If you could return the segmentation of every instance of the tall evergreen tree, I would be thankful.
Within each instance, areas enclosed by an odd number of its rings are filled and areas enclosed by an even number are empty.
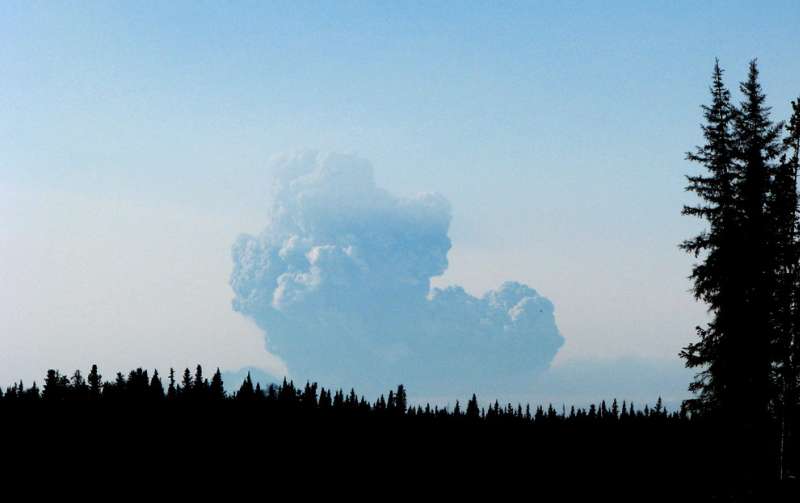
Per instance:
[[[395,395],[395,407],[399,415],[403,415],[407,411],[407,394],[404,386],[401,383],[397,388]]]
[[[744,97],[736,117],[734,132],[737,143],[737,164],[740,175],[737,181],[737,191],[741,211],[743,235],[741,245],[742,259],[740,274],[746,282],[744,294],[748,316],[744,318],[743,332],[736,348],[743,364],[737,368],[741,381],[741,406],[744,412],[754,415],[747,420],[759,422],[767,414],[770,401],[771,347],[773,339],[772,308],[775,288],[775,230],[769,214],[769,206],[775,195],[771,182],[776,170],[776,162],[782,151],[780,139],[782,125],[773,123],[770,118],[770,108],[766,106],[766,97],[761,88],[756,61],[751,61],[747,79],[739,86]]]
[[[179,388],[179,395],[185,399],[191,397],[192,395],[194,380],[188,368],[185,368]]]
[[[97,365],[93,364],[89,373],[87,377],[87,381],[89,388],[89,397],[92,399],[98,399],[100,396],[102,388],[102,377],[99,373]]]
[[[242,400],[250,400],[254,399],[255,395],[255,391],[252,380],[250,372],[249,371],[241,386],[236,396],[237,399]]]
[[[81,371],[76,369],[73,374],[70,380],[70,384],[71,392],[76,398],[81,399],[87,399],[89,396],[89,387],[82,375]]]
[[[115,381],[113,386],[115,395],[119,396],[125,392],[127,388],[127,382],[125,376],[121,372],[117,372],[115,379]]]
[[[320,392],[319,401],[319,408],[325,410],[331,409],[333,405],[332,398],[330,391],[322,388]]]
[[[170,368],[169,377],[169,383],[167,391],[167,400],[174,400],[177,396],[177,391],[175,382],[175,373],[174,368]]]
[[[50,369],[47,372],[44,383],[42,394],[45,400],[56,401],[64,400],[66,396],[67,386],[58,370]],[[19,395],[25,390],[21,389]],[[22,388],[21,383],[19,388]]]
[[[475,394],[473,394],[471,399],[468,402],[466,410],[466,415],[469,419],[474,420],[478,419],[480,414],[479,407],[477,402],[477,398]]]
[[[224,385],[222,378],[221,373],[219,368],[217,368],[215,373],[213,374],[209,390],[211,398],[217,400],[221,400],[225,398],[225,394]]]
[[[738,415],[746,427],[760,428],[767,419],[773,394],[771,385],[772,363],[772,348],[775,338],[774,312],[776,273],[776,243],[774,221],[770,217],[770,206],[776,204],[775,192],[772,182],[783,147],[781,140],[782,124],[774,124],[770,118],[770,110],[760,84],[756,60],[750,62],[747,80],[740,85],[743,100],[736,115],[734,135],[737,145],[736,160],[738,175],[736,187],[742,225],[742,237],[739,248],[740,261],[738,274],[744,282],[742,297],[745,303],[743,312],[748,314],[740,319],[740,328],[731,351],[731,362],[735,369],[732,390],[735,394]]]
[[[344,404],[344,398],[343,391],[340,389],[335,392],[332,406],[334,410],[340,410],[343,408]]]
[[[306,384],[300,400],[302,405],[306,408],[311,409],[315,408],[317,405],[317,383],[310,384],[308,381]]]
[[[201,365],[197,364],[192,387],[193,394],[199,398],[202,398],[205,393],[206,387],[206,383],[204,380]]]
[[[165,394],[162,382],[160,378],[157,370],[154,370],[152,378],[149,386],[150,396],[155,400],[161,400],[165,398]]]
[[[39,400],[41,397],[40,391],[37,385],[36,381],[34,381],[31,387],[26,390],[25,389],[24,398],[28,400]]]
[[[150,381],[148,371],[140,367],[129,372],[125,392],[128,397],[133,400],[143,401],[150,399]]]
[[[260,385],[260,382],[257,382],[256,385],[254,392],[254,395],[253,395],[255,399],[260,401],[266,399],[266,394],[263,390]]]
[[[707,230],[681,244],[681,248],[701,260],[692,267],[693,292],[696,298],[706,303],[712,319],[705,327],[697,327],[698,341],[687,346],[681,353],[688,367],[699,370],[689,389],[698,394],[691,404],[692,408],[702,411],[722,410],[726,401],[725,392],[731,374],[725,354],[729,339],[733,338],[741,311],[741,289],[735,280],[738,264],[735,250],[740,236],[735,194],[736,167],[734,163],[737,149],[733,134],[733,124],[736,112],[731,103],[730,93],[723,81],[723,72],[717,60],[714,67],[711,89],[711,104],[702,106],[705,122],[702,126],[705,143],[687,154],[687,159],[705,168],[705,173],[688,177],[687,190],[694,193],[700,201],[697,206],[684,206],[682,213],[706,220]]]

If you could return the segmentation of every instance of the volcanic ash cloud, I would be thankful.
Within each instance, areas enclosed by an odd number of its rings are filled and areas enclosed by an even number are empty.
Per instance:
[[[241,235],[232,249],[234,266],[230,282],[235,294],[233,309],[253,319],[266,334],[268,349],[285,359],[294,378],[315,380],[329,386],[355,387],[371,394],[402,382],[418,393],[432,394],[496,390],[525,391],[536,374],[547,367],[564,341],[555,324],[552,303],[524,284],[509,282],[477,299],[460,287],[430,288],[430,279],[443,273],[448,266],[450,205],[440,194],[422,194],[412,198],[396,197],[375,185],[371,164],[353,156],[306,152],[278,159],[275,164],[276,182],[268,224],[259,236]]]

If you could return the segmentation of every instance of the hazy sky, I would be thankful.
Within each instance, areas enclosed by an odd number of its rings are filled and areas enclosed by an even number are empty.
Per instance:
[[[399,196],[438,191],[452,205],[450,267],[435,285],[459,284],[477,296],[509,279],[524,282],[552,301],[564,344],[554,361],[557,369],[588,361],[673,361],[705,314],[688,293],[690,260],[675,247],[698,226],[679,212],[684,201],[685,151],[699,141],[700,104],[705,102],[713,58],[719,56],[731,87],[744,77],[748,60],[758,56],[765,88],[776,117],[785,117],[789,100],[800,94],[800,5],[796,2],[395,2],[220,2],[1,3],[0,12],[0,385],[16,377],[39,378],[46,367],[75,368],[96,361],[110,367],[188,365],[196,361],[233,369],[248,365],[283,373],[284,363],[264,351],[260,330],[231,309],[231,246],[241,232],[258,233],[266,222],[273,177],[268,166],[273,155],[307,149],[351,153],[372,162],[378,185]]]

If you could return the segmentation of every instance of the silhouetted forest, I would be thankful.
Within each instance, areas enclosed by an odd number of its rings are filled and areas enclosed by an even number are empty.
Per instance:
[[[662,497],[689,490],[698,498],[742,493],[756,487],[730,478],[730,462],[740,448],[714,420],[692,412],[688,406],[669,412],[658,398],[653,404],[636,404],[616,399],[583,407],[480,402],[476,396],[447,406],[410,403],[403,384],[372,401],[354,391],[326,389],[310,382],[298,387],[291,380],[263,387],[248,375],[234,392],[227,393],[219,368],[208,378],[199,364],[193,372],[187,368],[178,375],[171,368],[166,376],[140,368],[105,379],[94,365],[86,375],[77,370],[69,376],[50,369],[41,386],[17,383],[0,392],[0,421],[32,422],[61,442],[72,436],[84,447],[124,433],[132,439],[162,443],[180,440],[182,448],[245,444],[255,447],[264,439],[258,432],[282,432],[306,445],[318,436],[323,445],[332,440],[340,450],[371,436],[402,443],[401,453],[371,452],[366,459],[386,461],[413,460],[429,449],[433,460],[446,451],[457,457],[450,462],[464,470],[479,470],[484,478],[499,466],[505,471],[521,470],[534,480],[566,482],[573,479],[624,480],[633,485],[659,485]],[[696,479],[698,467],[691,452],[704,445],[702,479]],[[494,460],[484,467],[479,458]],[[229,437],[220,436],[221,431],[231,432]],[[275,448],[272,442],[263,449]]]
[[[704,106],[703,143],[686,156],[703,170],[689,176],[687,190],[697,196],[698,204],[685,206],[682,213],[702,219],[707,228],[680,246],[697,259],[691,274],[694,296],[709,307],[710,322],[697,328],[697,340],[680,352],[687,365],[699,371],[688,389],[694,393],[678,410],[667,411],[659,398],[652,404],[635,404],[619,399],[585,406],[539,406],[481,401],[475,396],[449,406],[410,403],[402,385],[371,401],[353,391],[326,389],[313,383],[254,384],[249,374],[234,392],[227,394],[219,368],[208,378],[200,366],[164,376],[140,368],[106,378],[93,365],[85,376],[79,371],[66,375],[50,369],[40,386],[17,383],[0,392],[0,421],[10,421],[7,433],[24,424],[36,424],[45,437],[87,442],[128,435],[151,446],[183,438],[183,447],[246,445],[266,450],[278,439],[322,446],[333,438],[340,444],[331,451],[370,460],[404,460],[403,471],[446,461],[447,467],[461,469],[462,483],[476,475],[485,477],[494,469],[524,476],[532,484],[547,482],[565,488],[565,495],[596,494],[600,487],[575,484],[590,480],[613,485],[614,500],[769,501],[797,495],[797,478],[800,473],[800,226],[797,176],[800,165],[800,98],[792,103],[792,115],[785,123],[771,120],[756,61],[751,62],[747,79],[740,84],[741,102],[735,105],[717,62],[712,75],[711,102]],[[631,487],[647,487],[647,493],[632,491]]]
[[[475,424],[514,424],[523,425],[569,423],[584,423],[651,422],[660,424],[684,422],[690,420],[685,410],[669,412],[663,405],[660,396],[653,405],[645,404],[638,408],[631,402],[613,400],[609,405],[605,401],[582,408],[562,406],[558,411],[552,406],[531,408],[530,404],[501,404],[497,401],[482,407],[475,394],[464,404],[457,400],[452,407],[424,404],[409,404],[405,387],[401,385],[371,402],[355,391],[329,390],[309,382],[300,388],[285,378],[281,384],[270,384],[263,390],[259,382],[254,385],[249,373],[236,391],[227,394],[219,368],[209,380],[199,364],[193,373],[187,367],[178,379],[171,368],[165,383],[156,370],[150,375],[147,369],[138,368],[126,374],[117,372],[113,380],[105,380],[94,364],[85,378],[78,369],[68,377],[56,370],[49,370],[41,388],[35,383],[28,387],[21,381],[0,392],[0,408],[19,403],[65,403],[156,404],[160,403],[199,404],[230,403],[255,404],[276,415],[341,418],[370,420],[383,418],[391,420]]]

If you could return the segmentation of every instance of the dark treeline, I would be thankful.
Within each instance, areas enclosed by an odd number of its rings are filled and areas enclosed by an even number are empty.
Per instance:
[[[280,453],[313,453],[316,457],[347,453],[367,464],[396,463],[399,470],[426,463],[459,469],[463,480],[473,475],[504,488],[519,487],[523,482],[543,485],[535,490],[539,494],[553,486],[569,488],[567,494],[577,495],[591,486],[574,485],[574,481],[623,482],[632,487],[658,487],[658,492],[647,499],[657,501],[670,496],[689,501],[731,497],[755,489],[730,476],[728,459],[739,449],[707,416],[692,413],[687,406],[669,412],[658,398],[653,404],[635,404],[614,399],[583,407],[480,402],[476,396],[449,406],[410,404],[403,384],[372,401],[354,391],[327,389],[311,382],[297,387],[291,380],[263,387],[248,375],[235,392],[226,392],[219,368],[208,379],[200,366],[177,375],[172,369],[166,376],[139,368],[106,380],[94,365],[85,377],[79,370],[67,375],[50,369],[41,386],[17,383],[0,392],[0,424],[9,432],[29,431],[33,425],[48,446],[59,445],[62,451],[102,450],[111,438],[114,449],[109,455],[135,456],[146,444],[148,453],[223,450],[235,457],[246,445],[249,452],[274,452],[277,442],[290,442],[293,447]],[[698,444],[708,447],[700,465],[691,457]],[[639,501],[638,493],[616,495],[616,501]],[[28,433],[18,436],[27,448],[35,437]],[[763,491],[786,491],[789,486],[765,487]],[[6,435],[3,445],[8,446],[14,435]],[[388,442],[386,449],[376,447]]]
[[[278,414],[316,414],[328,412],[354,418],[385,417],[406,420],[421,418],[438,420],[513,424],[598,423],[637,421],[657,424],[686,422],[690,419],[685,409],[669,412],[663,405],[660,396],[652,406],[645,404],[638,409],[633,402],[613,400],[609,403],[604,400],[586,407],[562,406],[558,411],[551,403],[546,407],[507,403],[502,405],[496,400],[491,405],[481,406],[475,394],[464,404],[457,400],[452,407],[424,404],[409,404],[405,387],[401,385],[372,401],[354,391],[330,390],[308,382],[302,388],[285,379],[282,384],[270,384],[263,390],[259,382],[254,385],[249,372],[235,393],[226,392],[220,369],[216,370],[211,379],[205,378],[199,364],[193,373],[186,367],[179,380],[171,368],[165,384],[156,369],[151,377],[147,370],[138,368],[126,374],[117,372],[113,380],[103,380],[97,365],[93,365],[85,378],[78,369],[69,377],[53,369],[48,371],[41,389],[36,383],[27,388],[21,381],[0,391],[0,406],[21,402],[70,403],[88,402],[152,404],[173,402],[180,403],[207,403],[222,402],[263,404],[266,409]]]

